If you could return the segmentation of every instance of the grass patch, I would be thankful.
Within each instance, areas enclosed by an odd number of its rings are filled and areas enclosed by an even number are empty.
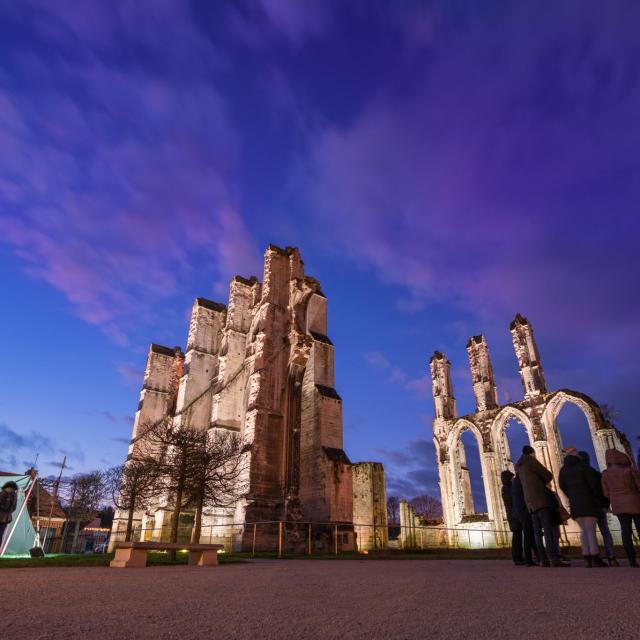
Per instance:
[[[113,554],[57,554],[39,558],[17,557],[0,559],[0,568],[65,567],[108,567],[113,558]],[[178,552],[175,561],[169,561],[166,553],[148,552],[148,565],[187,565],[188,553]],[[219,554],[219,564],[230,564],[247,562],[244,558]]]

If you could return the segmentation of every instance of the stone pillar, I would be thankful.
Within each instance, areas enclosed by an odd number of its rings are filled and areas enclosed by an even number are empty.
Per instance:
[[[399,500],[400,524],[400,540],[402,548],[410,548],[410,527],[408,509],[408,503],[404,500]]]
[[[436,420],[440,419],[449,420],[457,418],[457,407],[453,391],[453,387],[450,374],[451,364],[443,353],[436,351],[430,360],[430,368],[432,380],[432,390],[434,399],[435,415]]]
[[[595,431],[592,438],[597,459],[596,461],[601,471],[606,469],[605,453],[607,449],[614,448],[626,454],[627,453],[617,434],[615,429],[600,429]]]
[[[439,462],[438,468],[439,472],[439,480],[441,492],[441,498],[443,510],[443,519],[444,525],[447,530],[446,535],[450,545],[454,545],[455,535],[455,528],[458,521],[456,518],[456,500],[455,502],[452,480],[451,476],[452,472],[452,464],[448,461],[446,462]]]
[[[487,505],[488,519],[499,525],[500,525],[504,518],[504,509],[502,505],[498,467],[496,459],[496,454],[493,452],[481,452],[483,482]]]
[[[510,326],[514,348],[518,362],[520,375],[526,400],[537,397],[547,393],[546,383],[536,343],[533,334],[533,330],[528,320],[518,313]]]
[[[493,370],[489,355],[488,346],[484,335],[470,337],[467,345],[467,349],[470,365],[474,393],[476,401],[476,411],[481,412],[497,408],[498,406],[498,399]]]

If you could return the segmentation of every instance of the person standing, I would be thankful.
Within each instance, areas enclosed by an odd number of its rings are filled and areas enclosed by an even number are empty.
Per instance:
[[[5,532],[9,524],[12,520],[12,515],[15,510],[17,502],[17,493],[18,487],[16,483],[12,481],[9,481],[4,484],[0,493],[0,548],[2,543]]]
[[[510,470],[506,470],[501,473],[501,479],[502,483],[501,492],[502,498],[506,513],[509,526],[512,533],[512,545],[511,543],[512,558],[515,565],[525,565],[523,553],[523,529],[521,523],[514,515],[513,511],[512,488],[512,480],[515,476]]]
[[[603,539],[605,553],[609,566],[620,566],[615,557],[615,551],[613,539],[610,531],[607,519],[607,514],[610,504],[609,500],[604,494],[602,490],[601,473],[596,469],[590,465],[590,457],[588,453],[584,451],[579,451],[578,454],[584,465],[587,473],[592,475],[599,492],[597,497],[601,503],[601,509],[597,524]]]
[[[511,482],[512,512],[513,516],[518,520],[522,528],[523,534],[523,555],[526,566],[537,566],[539,561],[534,561],[534,553],[536,556],[537,560],[542,560],[537,551],[531,515],[526,505],[521,482],[517,473]]]
[[[526,444],[522,450],[522,455],[516,465],[516,471],[521,481],[526,505],[531,514],[538,553],[543,566],[568,567],[571,565],[562,560],[556,550],[553,538],[553,514],[549,503],[546,486],[553,478],[552,473],[536,460],[534,448]],[[544,547],[541,541],[544,534]],[[545,561],[545,552],[549,560]]]
[[[559,475],[559,484],[560,488],[568,498],[571,516],[579,525],[581,533],[581,545],[586,567],[603,567],[607,566],[600,557],[596,533],[597,521],[601,511],[601,491],[593,475],[588,473],[575,447],[570,447],[565,450],[565,459]]]
[[[638,567],[632,534],[633,522],[640,537],[640,478],[637,471],[632,465],[627,455],[615,449],[608,449],[605,453],[607,468],[603,471],[601,481],[604,494],[610,501],[612,511],[617,517],[620,522],[623,545],[631,567]]]

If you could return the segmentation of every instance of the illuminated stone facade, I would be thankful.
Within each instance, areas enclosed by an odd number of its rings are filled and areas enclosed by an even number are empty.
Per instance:
[[[382,463],[376,462],[360,462],[352,466],[353,488],[353,519],[356,536],[358,550],[382,549],[388,545],[388,536],[386,491],[384,469]]]
[[[327,334],[327,300],[317,280],[306,275],[298,249],[269,246],[265,253],[263,279],[235,277],[231,283],[228,305],[197,297],[193,305],[185,355],[180,349],[152,345],[149,351],[142,392],[133,430],[132,451],[141,425],[151,424],[169,415],[177,425],[191,425],[200,429],[238,432],[252,447],[246,459],[248,494],[233,509],[212,509],[203,516],[204,541],[232,541],[235,548],[251,546],[251,532],[246,523],[273,521],[332,523],[325,531],[338,532],[343,549],[354,547],[352,464],[343,449],[342,401],[334,386],[334,347]],[[161,500],[152,511],[138,515],[143,528],[153,529],[158,538],[169,516],[166,500]],[[287,540],[307,540],[289,527]],[[273,536],[273,528],[260,526],[258,536]],[[113,528],[123,527],[119,513]],[[373,521],[373,512],[366,519]]]
[[[474,543],[468,529],[482,534],[482,543],[507,543],[508,524],[501,496],[500,472],[513,468],[521,452],[510,452],[505,430],[510,419],[514,419],[523,425],[537,457],[553,474],[556,482],[562,463],[562,440],[555,420],[565,403],[572,403],[582,410],[587,419],[599,468],[605,469],[604,452],[612,447],[632,454],[627,438],[606,420],[598,404],[585,394],[567,389],[548,392],[540,358],[531,326],[527,319],[518,314],[510,326],[511,334],[525,397],[520,401],[499,405],[495,381],[485,336],[472,336],[467,345],[477,412],[464,416],[458,416],[450,372],[451,365],[444,354],[436,351],[430,361],[430,367],[435,410],[433,426],[445,527],[449,528],[451,544],[481,544],[480,535]],[[487,514],[475,513],[467,461],[460,435],[468,430],[475,435],[480,453],[483,484],[487,507]],[[466,530],[465,536],[458,533]]]

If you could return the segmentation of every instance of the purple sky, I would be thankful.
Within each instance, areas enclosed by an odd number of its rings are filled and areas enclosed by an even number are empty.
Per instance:
[[[330,333],[336,345],[337,385],[345,403],[345,447],[353,459],[383,459],[394,490],[408,495],[435,488],[427,360],[434,349],[444,349],[454,364],[454,380],[461,413],[473,410],[464,344],[471,334],[486,333],[502,395],[521,396],[507,324],[518,311],[534,324],[550,387],[574,387],[618,408],[620,427],[637,436],[640,333],[638,206],[640,202],[640,6],[635,2],[492,3],[462,2],[354,2],[263,0],[250,2],[26,1],[0,4],[0,247],[5,365],[0,376],[0,467],[22,468],[39,450],[45,474],[66,451],[76,471],[118,462],[124,456],[148,341],[184,345],[189,307],[196,294],[224,301],[230,275],[258,273],[266,243],[300,246],[309,273],[319,278],[330,300]],[[586,426],[568,411],[565,439],[584,440]]]

